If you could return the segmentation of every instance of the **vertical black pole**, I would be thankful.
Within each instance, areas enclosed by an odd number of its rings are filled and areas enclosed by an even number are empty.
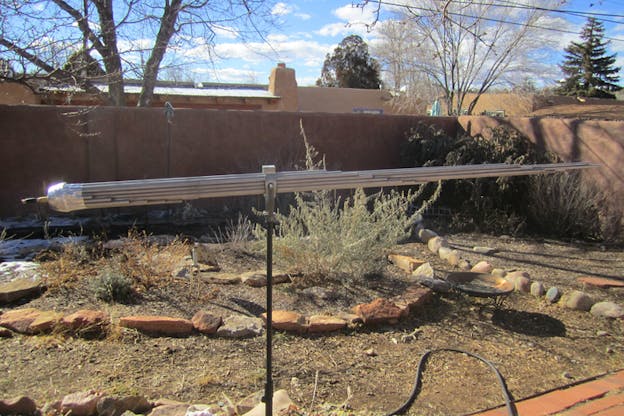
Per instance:
[[[266,275],[267,277],[266,308],[266,378],[265,391],[263,400],[265,404],[265,416],[272,416],[273,400],[272,358],[272,260],[272,242],[274,231],[275,219],[275,202],[277,190],[276,169],[273,165],[261,167],[265,176],[265,201],[266,223],[267,238],[266,245]]]

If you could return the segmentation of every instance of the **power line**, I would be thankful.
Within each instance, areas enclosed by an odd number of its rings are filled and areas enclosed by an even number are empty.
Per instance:
[[[515,22],[491,17],[479,16],[475,16],[446,10],[445,13],[449,15],[470,18],[493,22],[526,27],[561,33],[572,34],[578,35],[579,31],[575,31],[557,28],[543,26],[535,24]],[[419,6],[414,6],[383,0],[370,0],[370,2],[390,6],[403,8],[409,10],[409,11],[416,10],[435,13],[441,13],[440,10]],[[624,39],[607,36],[603,36],[604,39],[613,41],[624,42]]]

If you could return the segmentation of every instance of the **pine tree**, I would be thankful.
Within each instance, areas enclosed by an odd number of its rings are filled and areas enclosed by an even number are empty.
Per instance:
[[[565,77],[558,91],[561,95],[572,95],[615,99],[613,92],[620,90],[618,73],[621,68],[613,66],[616,60],[616,55],[607,55],[606,48],[610,41],[603,41],[604,29],[602,23],[593,18],[589,18],[581,33],[582,42],[572,42],[565,50],[565,59],[561,67]]]
[[[377,89],[381,87],[380,72],[380,66],[378,62],[369,55],[368,45],[357,35],[350,35],[342,40],[338,46],[334,50],[333,55],[327,54],[322,70],[321,76],[316,83],[318,86],[348,88]]]

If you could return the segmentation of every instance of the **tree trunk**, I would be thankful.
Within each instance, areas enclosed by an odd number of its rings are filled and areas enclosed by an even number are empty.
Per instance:
[[[113,12],[113,2],[109,0],[93,0],[98,12],[101,27],[103,43],[97,51],[102,55],[107,76],[107,82],[110,96],[114,105],[119,106],[125,106],[126,102],[125,98],[123,73],[120,54],[117,47],[116,28]]]
[[[170,41],[175,31],[175,26],[180,11],[182,7],[182,0],[173,0],[170,5],[167,1],[164,11],[159,31],[155,43],[150,56],[147,61],[144,69],[142,90],[138,101],[137,106],[142,107],[146,107],[150,106],[153,98],[153,94],[157,78],[160,65]]]

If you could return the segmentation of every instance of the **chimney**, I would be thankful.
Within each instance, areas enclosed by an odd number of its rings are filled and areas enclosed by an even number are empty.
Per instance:
[[[278,110],[285,111],[298,111],[298,94],[294,68],[287,68],[285,63],[278,63],[276,67],[272,69],[269,79],[269,92],[273,95],[280,97],[278,108]]]

